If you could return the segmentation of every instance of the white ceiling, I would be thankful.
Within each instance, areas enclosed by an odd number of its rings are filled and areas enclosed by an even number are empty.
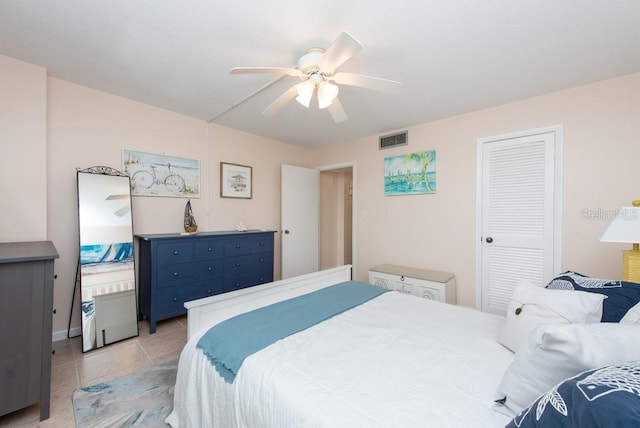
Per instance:
[[[1,0],[0,5],[0,53],[46,68],[51,76],[195,117],[285,142],[310,147],[341,142],[403,129],[409,126],[609,78],[640,71],[640,0],[371,0],[163,0]],[[350,119],[336,125],[327,111],[304,107],[293,101],[271,118],[260,113],[298,79],[288,76],[234,108],[230,108],[277,76],[267,75],[229,75],[230,68],[237,66],[268,66],[295,67],[299,57],[310,47],[328,47],[342,31],[348,31],[365,46],[338,71],[370,75],[404,82],[400,95],[391,95],[360,88],[341,86],[339,98]]]

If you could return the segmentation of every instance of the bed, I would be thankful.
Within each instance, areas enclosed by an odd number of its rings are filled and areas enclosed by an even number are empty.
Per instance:
[[[528,285],[515,294],[511,304],[523,306],[530,322],[480,312],[472,309],[419,298],[392,291],[382,293],[313,325],[279,339],[244,358],[231,381],[222,374],[201,346],[212,331],[239,317],[261,311],[350,283],[350,265],[186,303],[188,314],[188,342],[180,357],[174,397],[174,407],[166,422],[173,427],[421,427],[482,427],[527,426],[527,420],[537,416],[528,405],[561,379],[574,377],[578,368],[592,368],[620,357],[620,346],[612,345],[621,341],[614,334],[637,335],[637,346],[624,346],[624,358],[640,357],[640,335],[631,323],[623,332],[605,329],[592,338],[592,331],[577,327],[601,324],[603,296],[580,291],[550,290]],[[612,349],[607,357],[582,357],[571,345],[592,339]],[[548,371],[531,363],[547,359],[557,366],[553,376],[528,384],[522,380],[532,376],[529,370]],[[550,292],[554,294],[548,313],[528,309],[545,307],[535,302],[542,295],[547,300]],[[574,328],[568,335],[576,339],[560,340],[556,346],[547,343],[550,339],[567,336],[566,326]],[[553,323],[539,323],[540,317],[548,319],[550,312],[563,319]],[[551,398],[538,407],[555,401]]]

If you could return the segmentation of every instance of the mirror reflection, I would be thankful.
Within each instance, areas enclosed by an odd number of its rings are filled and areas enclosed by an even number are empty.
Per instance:
[[[80,276],[82,320],[83,352],[89,351],[123,339],[138,335],[132,218],[131,207],[130,182],[129,176],[109,167],[93,167],[77,171],[80,249]]]

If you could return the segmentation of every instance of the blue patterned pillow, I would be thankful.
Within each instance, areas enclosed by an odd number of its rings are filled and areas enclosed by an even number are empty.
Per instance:
[[[586,276],[578,273],[569,271],[562,274],[551,281],[546,288],[553,289],[572,289],[582,291],[599,293],[607,296],[603,304],[603,309],[602,322],[619,322],[627,313],[631,308],[640,302],[640,284],[629,282],[613,280],[592,278]]]
[[[640,426],[640,360],[626,363],[615,364],[584,372],[561,383],[540,397],[511,421],[505,428],[559,427],[594,427],[628,428]]]

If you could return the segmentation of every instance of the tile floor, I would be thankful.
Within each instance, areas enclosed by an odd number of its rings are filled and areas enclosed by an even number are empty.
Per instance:
[[[142,369],[159,361],[179,354],[186,343],[187,335],[187,322],[185,316],[159,322],[155,334],[149,334],[147,321],[139,321],[139,336],[86,353],[82,353],[81,338],[79,337],[53,343],[52,368],[50,419],[39,422],[39,404],[0,417],[0,427],[35,427],[58,428],[75,427],[72,399],[72,392],[79,388],[111,380]]]

